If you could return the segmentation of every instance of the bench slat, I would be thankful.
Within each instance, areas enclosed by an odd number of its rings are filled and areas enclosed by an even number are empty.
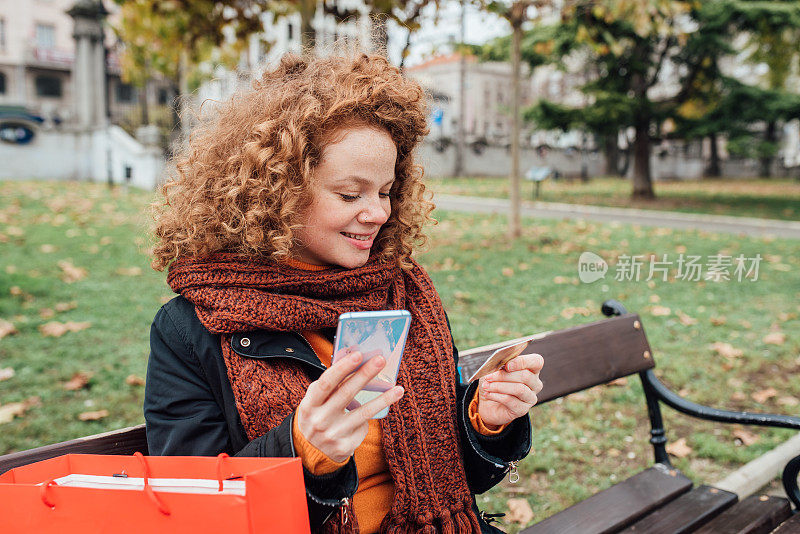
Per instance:
[[[702,485],[670,502],[622,531],[626,534],[638,533],[657,534],[678,534],[691,533],[737,502],[738,498],[736,494],[708,486]]]
[[[520,534],[560,534],[571,532],[586,534],[602,534],[615,532],[629,525],[660,506],[676,498],[690,489],[692,485],[691,481],[677,470],[671,470],[660,464],[657,464],[548,518],[543,521],[524,530]]]
[[[784,522],[776,529],[771,534],[800,534],[800,513],[797,513]]]
[[[696,532],[704,534],[768,534],[778,525],[790,517],[791,511],[788,500],[780,497],[752,495],[719,515]]]
[[[651,350],[638,314],[628,314],[554,332],[533,341],[524,352],[542,354],[545,364],[540,374],[544,387],[537,397],[541,403],[598,385],[654,367]],[[462,378],[466,380],[491,354],[497,345],[492,348],[482,347],[462,352],[459,357]]]
[[[148,454],[145,430],[145,424],[85,437],[6,455],[0,457],[0,474],[16,467],[56,457],[65,454],[108,454],[128,455],[138,451],[146,455]]]

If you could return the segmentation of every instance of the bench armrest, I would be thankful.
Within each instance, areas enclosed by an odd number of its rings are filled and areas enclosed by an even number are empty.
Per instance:
[[[678,411],[697,418],[727,423],[734,423],[795,429],[800,431],[800,417],[795,417],[784,415],[746,412],[722,410],[694,403],[682,397],[665,386],[655,375],[651,368],[640,373],[645,387],[649,386],[658,399]]]
[[[639,372],[644,388],[651,425],[651,442],[655,450],[656,461],[670,465],[669,459],[665,450],[666,439],[660,412],[659,402],[663,402],[678,411],[696,418],[720,422],[795,429],[800,431],[800,418],[785,415],[730,411],[717,409],[692,402],[672,391],[656,377],[652,369]],[[787,494],[796,507],[800,511],[800,490],[798,490],[798,476],[800,472],[800,454],[787,463],[783,470],[782,481]],[[602,303],[601,312],[608,317],[620,316],[627,313],[625,306],[618,301],[610,299]]]
[[[653,397],[680,412],[696,418],[726,423],[734,423],[761,426],[785,428],[800,430],[800,417],[794,417],[785,415],[723,410],[698,404],[684,398],[671,390],[656,377],[652,369],[648,369],[639,373],[642,380],[649,405]],[[800,474],[800,454],[787,463],[783,472],[782,481],[787,494],[794,504],[796,509],[800,509],[800,489],[798,489],[798,474]],[[654,432],[652,438],[658,438]],[[663,433],[659,438],[663,439]]]

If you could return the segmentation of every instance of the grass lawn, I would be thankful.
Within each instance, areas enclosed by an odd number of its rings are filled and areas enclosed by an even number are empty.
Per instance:
[[[661,379],[694,401],[725,408],[797,415],[800,402],[800,243],[794,241],[563,221],[525,219],[523,237],[512,244],[505,237],[505,221],[500,217],[439,212],[440,224],[430,229],[431,247],[419,257],[432,275],[448,311],[458,347],[463,348],[596,320],[603,300],[614,297],[642,316]],[[7,423],[0,419],[0,454],[140,423],[143,387],[128,376],[145,377],[150,321],[170,293],[161,274],[148,269],[145,208],[152,194],[77,183],[0,182],[0,317],[18,331],[0,338],[0,418],[6,406],[21,402],[24,412]],[[527,498],[538,520],[652,463],[646,411],[638,379],[627,383],[595,389],[533,408],[534,452],[520,465],[521,481],[513,486],[507,482],[478,498],[489,511],[504,511],[507,498]],[[674,464],[695,480],[712,481],[787,439],[793,432],[700,423],[665,409],[669,441],[685,438],[692,452]],[[646,264],[640,280],[616,281],[614,275],[623,254],[677,258],[679,253],[701,256],[704,264],[711,255],[761,257],[757,280],[689,281],[674,278],[647,280]],[[593,251],[611,264],[605,279],[589,284],[578,282],[577,257],[584,251]],[[54,320],[77,329],[57,337],[45,336],[40,329]],[[90,374],[88,385],[72,390],[64,387],[76,373]],[[755,443],[743,446],[741,436],[734,436],[736,430],[752,432]],[[82,412],[109,412],[98,420],[81,421]],[[519,526],[504,525],[512,533]]]
[[[726,179],[678,182],[655,182],[654,187],[657,198],[651,201],[631,201],[630,196],[632,187],[629,181],[619,178],[600,177],[583,184],[578,180],[547,180],[540,186],[540,201],[701,213],[789,220],[800,220],[800,180],[782,179]],[[509,187],[507,177],[477,178],[437,178],[430,180],[434,191],[449,194],[497,198],[508,198]],[[522,180],[521,192],[523,200],[534,200],[533,183]]]

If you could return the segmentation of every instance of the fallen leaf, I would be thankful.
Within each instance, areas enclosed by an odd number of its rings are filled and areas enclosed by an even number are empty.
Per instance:
[[[685,457],[692,452],[692,448],[686,444],[686,438],[681,438],[676,441],[671,443],[666,446],[666,452],[676,457],[681,458]]]
[[[710,321],[713,326],[721,326],[726,324],[727,320],[725,316],[719,316],[717,317],[712,317],[711,316]]]
[[[790,396],[784,396],[777,399],[777,404],[785,406],[797,406],[800,402],[796,397]]]
[[[0,405],[0,424],[8,423],[12,421],[16,417],[24,415],[24,413],[27,407],[25,403],[21,402],[16,402],[3,405]]]
[[[695,324],[698,322],[697,319],[693,318],[690,316],[682,312],[677,312],[677,315],[681,324],[685,326],[690,326]]]
[[[762,404],[771,398],[777,396],[777,392],[775,388],[771,387],[764,389],[754,393],[751,396],[755,401]]]
[[[740,440],[743,445],[747,446],[751,445],[755,443],[759,440],[759,436],[748,431],[743,429],[737,429],[732,432],[734,437]]]
[[[629,383],[628,382],[626,377],[620,377],[608,383],[608,385],[615,386],[625,386]]]
[[[649,301],[652,303],[657,303],[661,300],[659,296],[655,294],[651,295],[650,294]]]
[[[612,447],[612,448],[607,449],[606,454],[611,457],[615,458],[621,455],[621,451],[618,449]]]
[[[142,274],[142,269],[139,267],[133,266],[135,267],[122,268],[116,269],[116,273],[123,276],[138,276]],[[504,274],[506,274],[504,268]],[[513,275],[513,270],[512,273]],[[509,276],[511,275],[506,275]]]
[[[663,306],[653,306],[650,310],[651,315],[656,316],[667,316],[671,314],[671,309],[667,307]]]
[[[718,353],[718,354],[727,358],[732,358],[739,357],[743,355],[743,350],[734,348],[730,343],[722,342],[716,342],[711,345],[712,349]]]
[[[131,374],[125,380],[128,385],[135,386],[141,386],[145,385],[145,380],[137,375]]]
[[[560,314],[563,318],[567,319],[571,319],[575,315],[589,316],[593,313],[589,308],[585,307],[569,307],[562,310]]]
[[[1,318],[0,319],[0,339],[8,335],[16,334],[18,331],[12,323]]]
[[[750,329],[752,326],[752,325],[749,321],[745,320],[740,320],[739,323],[742,327],[746,329]]]
[[[64,389],[71,391],[76,391],[87,387],[92,376],[92,373],[89,373],[80,371],[74,374],[70,380],[63,385]]]
[[[68,311],[76,308],[77,304],[74,300],[69,302],[62,302],[56,303],[54,307],[55,311],[60,312]]]
[[[530,506],[526,499],[522,498],[515,498],[507,500],[508,511],[504,519],[509,522],[525,525],[529,523],[533,519],[534,515]]]
[[[39,330],[43,336],[55,337],[59,337],[68,332],[77,332],[85,329],[91,326],[91,322],[76,322],[70,321],[65,323],[61,323],[57,321],[52,321],[39,327]]]
[[[569,284],[570,282],[570,278],[562,276],[557,276],[553,278],[553,283],[558,284]]]
[[[781,332],[771,332],[764,336],[762,340],[765,344],[782,345],[786,342],[786,335]]]
[[[736,391],[730,396],[731,400],[739,401],[743,401],[747,399],[746,394],[740,391]]]
[[[43,308],[39,310],[39,314],[40,318],[44,319],[48,319],[52,318],[55,314],[54,310],[50,308]]]
[[[18,286],[14,286],[10,287],[9,291],[12,296],[21,296],[23,293],[22,289]]]
[[[15,376],[15,372],[14,369],[9,367],[10,368],[4,368],[0,369],[0,381],[8,380],[9,379]]]
[[[64,260],[57,262],[62,271],[62,280],[67,283],[72,283],[85,278],[88,273],[86,269],[74,266],[71,262]]]
[[[511,335],[511,331],[507,329],[502,327],[498,327],[495,331],[496,334],[502,336],[507,336]]]
[[[109,415],[109,410],[99,410],[97,411],[90,411],[79,414],[78,418],[82,421],[94,421],[102,419]]]
[[[44,244],[40,246],[40,252],[44,253],[46,254],[55,252],[56,248],[54,245],[50,244]]]
[[[6,233],[11,236],[20,237],[24,235],[24,230],[21,228],[13,226],[10,226],[5,229]]]

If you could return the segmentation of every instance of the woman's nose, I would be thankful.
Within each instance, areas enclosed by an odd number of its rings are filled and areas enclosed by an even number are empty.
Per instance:
[[[375,224],[382,225],[388,220],[390,213],[390,207],[382,202],[379,197],[379,199],[371,201],[367,207],[359,214],[358,221],[364,224]]]

